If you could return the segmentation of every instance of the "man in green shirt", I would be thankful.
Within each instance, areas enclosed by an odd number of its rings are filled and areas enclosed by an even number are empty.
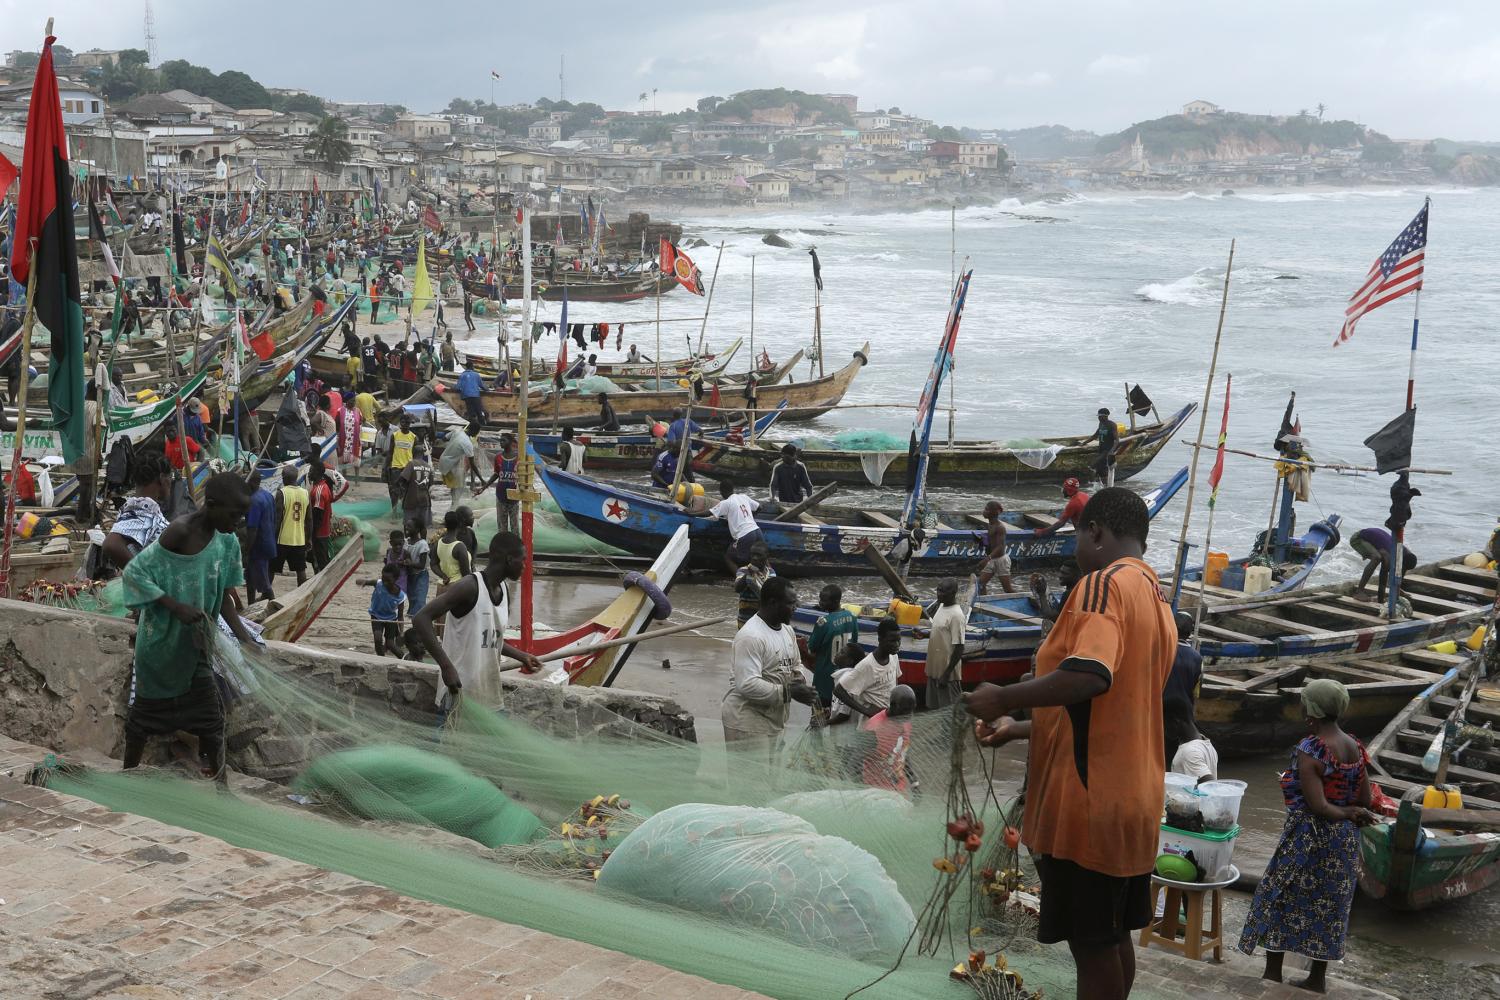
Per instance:
[[[814,657],[814,684],[818,697],[826,709],[831,704],[834,683],[833,676],[838,656],[849,644],[858,640],[858,624],[855,616],[841,606],[842,591],[839,586],[831,584],[824,587],[820,593],[818,608],[823,614],[818,620],[808,640],[808,650]]]
[[[244,583],[240,546],[234,532],[244,518],[250,502],[246,484],[234,473],[219,473],[207,481],[203,508],[172,521],[157,540],[133,558],[123,574],[125,605],[139,611],[129,710],[125,726],[124,769],[138,766],[148,737],[184,731],[198,738],[200,752],[217,782],[227,783],[224,762],[224,714],[209,658],[216,616],[221,616],[237,639],[245,644],[255,642],[240,618],[229,591]]]

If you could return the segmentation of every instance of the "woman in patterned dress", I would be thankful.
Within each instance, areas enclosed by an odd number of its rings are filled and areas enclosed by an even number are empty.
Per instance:
[[[1296,745],[1290,767],[1280,778],[1288,814],[1280,841],[1255,894],[1239,945],[1240,950],[1251,955],[1258,945],[1267,949],[1264,979],[1281,982],[1284,953],[1290,951],[1313,960],[1308,978],[1293,985],[1324,993],[1327,963],[1342,959],[1359,864],[1359,827],[1376,820],[1369,810],[1371,795],[1365,747],[1340,729],[1337,719],[1348,706],[1349,694],[1341,683],[1323,678],[1309,682],[1302,693],[1302,706],[1311,734]]]

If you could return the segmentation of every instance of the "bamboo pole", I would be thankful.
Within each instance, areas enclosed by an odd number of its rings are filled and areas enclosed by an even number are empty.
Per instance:
[[[1200,574],[1197,604],[1194,610],[1193,619],[1192,645],[1195,650],[1199,647],[1199,632],[1205,600],[1207,574],[1208,570],[1207,555],[1211,548],[1211,541],[1216,511],[1216,491],[1210,495],[1208,518],[1204,539],[1204,549],[1205,557],[1203,569]],[[1227,400],[1232,384],[1232,373],[1227,373],[1226,378],[1225,392]],[[1228,414],[1226,400],[1225,421]]]
[[[715,626],[731,620],[735,616],[726,615],[680,623],[648,631],[591,644],[585,639],[539,657],[540,662],[546,663],[581,655],[587,655],[658,638],[666,637],[688,631]]]
[[[21,352],[19,360],[20,376],[14,444],[12,455],[10,488],[6,495],[3,549],[0,553],[0,597],[11,598],[13,594],[10,585],[11,558],[15,528],[15,514],[18,495],[18,473],[23,461],[23,447],[28,409],[30,353],[35,314],[36,262],[36,238],[32,236],[28,250],[28,274],[26,306],[22,329],[22,338],[17,350]],[[49,18],[48,34],[51,35],[51,22]]]
[[[696,357],[702,354],[708,317],[712,302],[724,246],[724,241],[721,240],[711,281],[705,305],[697,351],[690,351],[691,356]]]
[[[1226,448],[1226,453],[1268,462],[1281,463],[1301,468],[1348,472],[1377,472],[1377,468],[1337,463],[1318,463],[1307,460],[1290,459],[1279,456],[1265,455],[1245,450]],[[1451,470],[1414,467],[1405,471],[1415,474],[1444,475],[1454,475]],[[1199,449],[1207,448],[1213,450],[1215,446],[1198,444],[1191,442],[1181,442],[1184,447]]]
[[[517,416],[518,460],[518,482],[511,498],[521,501],[521,522],[524,562],[521,583],[521,641],[523,648],[528,648],[533,639],[534,519],[533,504],[539,497],[534,488],[532,464],[527,441],[527,427],[529,387],[516,387],[519,394]],[[530,217],[523,204],[522,213],[523,298],[522,311],[522,328],[523,378],[529,379],[532,341],[528,331],[532,305],[532,286]]]
[[[1204,435],[1213,382],[1221,343],[1236,241],[1232,239],[1225,273],[1221,298],[1221,306],[1200,415],[1200,424],[1197,436],[1197,444],[1190,463],[1188,486],[1172,588],[1171,604],[1175,612],[1181,595],[1182,581],[1187,555],[1187,539],[1196,487],[1196,473]]]
[[[658,266],[655,283],[656,335],[655,361],[656,371],[656,381],[655,388],[658,392],[662,389],[661,380],[661,358],[662,354],[661,343],[661,284],[660,267]]]
[[[756,255],[752,254],[752,262],[750,284],[750,366],[748,378],[754,380],[757,374],[757,362],[754,349],[756,290]],[[750,416],[749,443],[755,445],[758,393],[757,386],[756,399],[751,403]]]

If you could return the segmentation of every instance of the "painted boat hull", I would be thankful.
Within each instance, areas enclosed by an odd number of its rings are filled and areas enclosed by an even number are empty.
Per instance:
[[[1398,820],[1362,828],[1360,839],[1361,870],[1359,876],[1359,887],[1368,895],[1400,910],[1419,910],[1469,896],[1500,882],[1500,834],[1425,831],[1415,850],[1403,850],[1397,846],[1397,829],[1405,823],[1420,824],[1422,811],[1417,804],[1403,802]]]
[[[840,403],[859,371],[868,362],[869,346],[867,342],[849,364],[825,378],[762,388],[759,400],[761,410],[772,410],[786,404],[781,420],[807,420],[826,413]],[[561,426],[588,427],[599,423],[599,405],[595,394],[579,394],[573,389],[557,399],[553,395],[533,392],[529,403],[528,426]],[[692,394],[683,388],[657,391],[619,392],[610,395],[610,401],[621,422],[668,418],[673,409],[688,407]],[[509,392],[487,391],[480,398],[488,420],[494,423],[513,424],[517,418],[518,396]],[[720,400],[730,404],[712,407],[696,401],[691,404],[695,417],[705,419],[726,415],[736,419],[748,412],[731,398]],[[454,393],[453,387],[444,384],[443,394]]]
[[[263,639],[295,643],[304,634],[337,593],[359,569],[363,562],[363,538],[356,534],[335,554],[327,565],[305,583],[274,602],[278,607],[263,618]]]
[[[935,441],[929,450],[928,484],[965,484],[999,486],[1026,483],[1060,482],[1070,477],[1089,479],[1097,454],[1094,447],[1077,443],[1082,439],[1071,438],[1049,443],[1068,443],[1051,464],[1041,470],[1027,465],[1008,447],[991,442],[962,442],[950,447]],[[836,482],[862,486],[905,483],[908,465],[907,451],[885,452],[804,449],[799,456],[816,483]],[[693,456],[693,470],[704,474],[765,481],[779,456],[780,441],[752,445],[723,442],[696,449]],[[1197,404],[1188,404],[1168,419],[1125,436],[1117,456],[1116,480],[1126,479],[1144,470],[1194,411]]]
[[[723,556],[731,541],[724,522],[690,514],[675,505],[630,488],[572,475],[538,462],[541,479],[569,522],[596,539],[637,555],[653,555],[679,526],[687,525],[693,542],[688,564],[695,568],[724,571]],[[873,575],[877,572],[863,552],[868,545],[889,553],[901,533],[894,528],[758,521],[778,574],[791,577]],[[985,553],[982,531],[949,529],[931,531],[911,560],[909,573],[922,576],[966,576]],[[1058,565],[1072,558],[1077,539],[1071,530],[1040,538],[1022,530],[1011,532],[1008,547],[1015,573]],[[1186,483],[1186,467],[1156,491],[1147,504],[1153,515]]]
[[[581,642],[600,642],[640,634],[653,619],[654,603],[641,587],[628,587],[608,607],[577,628],[550,636],[535,638],[526,651],[539,656],[567,648]],[[591,653],[585,648],[561,661],[560,675],[570,684],[580,686],[612,686],[636,646],[630,644]],[[646,575],[664,591],[669,590],[674,578],[684,563],[689,549],[689,535],[684,529],[679,529],[661,549]]]

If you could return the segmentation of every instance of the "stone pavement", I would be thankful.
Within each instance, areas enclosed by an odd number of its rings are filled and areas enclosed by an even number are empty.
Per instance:
[[[0,995],[10,1000],[192,1000],[210,997],[253,997],[261,1000],[382,1000],[395,997],[477,1000],[555,1000],[584,997],[614,1000],[726,1000],[756,996],[608,950],[410,898],[352,877],[266,854],[22,783],[26,772],[45,752],[0,736]],[[1224,964],[1192,963],[1159,951],[1140,951],[1136,995],[1144,1000],[1185,1000],[1213,997],[1307,1000],[1306,992],[1258,980],[1259,962],[1228,953]],[[1013,951],[1018,965],[1036,968],[1051,997],[1071,996],[1066,954],[1057,949]],[[1337,1000],[1376,1000],[1386,995],[1332,980],[1328,996]],[[933,995],[952,995],[946,983]]]

